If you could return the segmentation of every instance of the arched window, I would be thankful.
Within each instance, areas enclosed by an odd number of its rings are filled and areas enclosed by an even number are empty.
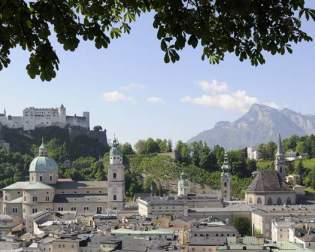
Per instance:
[[[227,187],[227,183],[225,181],[224,183],[224,187]]]
[[[258,197],[257,200],[257,204],[262,204],[262,201],[260,197]]]
[[[50,181],[52,181],[52,176],[50,174]]]
[[[292,198],[288,197],[286,203],[287,205],[291,205],[292,203],[291,199]]]
[[[113,195],[113,200],[117,200],[117,196],[115,195]]]
[[[116,173],[113,173],[113,179],[116,179],[117,175]]]
[[[268,205],[272,205],[273,203],[272,204],[272,199],[273,198],[269,197],[267,203]]]
[[[277,204],[280,205],[282,205],[282,201],[280,197],[277,199]]]
[[[42,181],[42,176],[40,176],[40,181]]]
[[[249,201],[249,203],[252,204],[252,198],[250,196]]]

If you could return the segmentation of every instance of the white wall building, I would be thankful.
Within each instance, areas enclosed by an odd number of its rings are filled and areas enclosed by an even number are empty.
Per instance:
[[[89,112],[83,112],[82,116],[73,115],[75,116],[66,116],[66,109],[62,104],[59,108],[38,108],[30,107],[23,110],[23,116],[15,116],[7,115],[6,112],[0,114],[0,124],[1,124],[10,128],[23,128],[23,130],[33,130],[36,128],[43,127],[56,126],[61,127],[72,126],[76,126],[88,129],[90,128],[90,123]]]
[[[257,147],[247,147],[247,155],[248,159],[253,160],[258,160],[261,156],[260,152],[255,148]]]

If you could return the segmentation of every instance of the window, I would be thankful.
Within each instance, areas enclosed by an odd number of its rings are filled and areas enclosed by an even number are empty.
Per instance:
[[[46,196],[46,201],[49,201],[49,196]]]
[[[260,197],[258,197],[257,200],[257,204],[262,204],[262,201]]]
[[[282,205],[282,201],[280,197],[279,197],[277,201],[278,206],[279,205]]]
[[[227,187],[227,183],[225,181],[224,183],[224,187]]]
[[[37,208],[33,208],[32,211],[32,213],[37,213]]]
[[[88,211],[90,209],[88,207],[84,207],[84,211]]]
[[[63,211],[63,207],[58,207],[58,211]]]
[[[76,207],[71,207],[71,211],[76,211]]]
[[[286,203],[287,205],[291,205],[292,204],[291,199],[292,198],[288,197]]]
[[[113,173],[113,179],[116,179],[117,178],[117,174],[115,173]]]
[[[50,176],[50,181],[52,181],[52,176]]]
[[[273,198],[269,197],[267,203],[268,205],[272,205],[273,203],[272,204],[272,199]]]
[[[37,197],[35,195],[33,198],[33,202],[37,202]]]
[[[117,200],[117,196],[115,195],[113,195],[113,200]]]
[[[40,176],[40,181],[42,181],[42,176]]]
[[[13,209],[12,207],[12,212],[15,213],[19,212],[18,211],[18,208],[14,207]]]

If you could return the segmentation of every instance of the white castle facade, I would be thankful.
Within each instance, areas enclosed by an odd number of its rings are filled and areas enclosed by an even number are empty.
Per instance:
[[[71,127],[76,126],[88,129],[90,129],[90,119],[89,112],[83,112],[82,116],[73,115],[75,116],[67,116],[65,107],[62,105],[58,108],[40,108],[30,107],[23,110],[23,116],[15,116],[7,115],[5,110],[4,113],[0,113],[0,124],[9,128],[21,128],[26,131],[27,130],[33,130],[40,127],[58,126],[63,128],[69,126]]]

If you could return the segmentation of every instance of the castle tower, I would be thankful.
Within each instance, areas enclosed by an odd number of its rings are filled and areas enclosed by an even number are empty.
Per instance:
[[[187,177],[183,171],[180,176],[180,178],[178,182],[178,196],[187,196],[190,192],[190,188],[189,181]]]
[[[284,179],[285,175],[285,158],[283,146],[280,134],[279,133],[278,140],[277,151],[275,157],[275,170],[278,172],[282,179]]]
[[[125,182],[124,169],[122,153],[119,151],[118,147],[118,143],[117,139],[114,139],[110,152],[110,165],[108,171],[108,200],[110,204],[110,206],[116,209],[122,209],[124,205],[125,187]]]
[[[231,199],[231,173],[230,175],[231,168],[228,161],[228,156],[226,152],[224,155],[224,162],[221,168],[222,169],[221,176],[221,192],[222,200],[225,201],[230,201]]]
[[[59,120],[62,126],[65,126],[66,124],[66,109],[64,105],[62,104],[59,109]]]

